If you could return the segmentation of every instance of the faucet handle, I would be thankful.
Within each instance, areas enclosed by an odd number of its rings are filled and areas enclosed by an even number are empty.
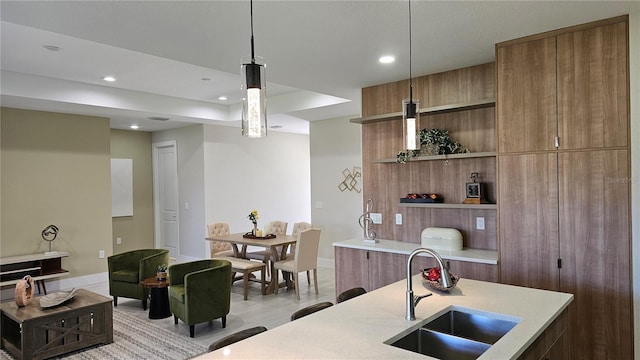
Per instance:
[[[414,306],[416,306],[422,299],[430,296],[434,294],[431,293],[429,293],[424,295],[418,296],[414,296]]]

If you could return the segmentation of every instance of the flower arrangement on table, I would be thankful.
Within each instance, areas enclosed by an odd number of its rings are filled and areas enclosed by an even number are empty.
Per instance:
[[[257,220],[259,219],[259,215],[257,210],[255,209],[253,209],[248,216],[247,216],[252,223],[253,223],[254,227],[253,231],[253,235],[256,235],[257,227]]]

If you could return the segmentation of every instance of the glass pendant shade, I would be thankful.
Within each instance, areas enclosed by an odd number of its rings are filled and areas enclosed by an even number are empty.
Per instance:
[[[241,85],[242,97],[242,135],[251,138],[257,138],[267,136],[266,103],[266,76],[265,71],[266,65],[261,57],[257,57],[254,59],[247,59],[243,58],[241,62],[241,79],[243,80]]]
[[[419,100],[404,99],[403,102],[403,146],[405,150],[419,150],[421,143],[419,134],[420,124],[420,115],[418,111],[419,107]]]

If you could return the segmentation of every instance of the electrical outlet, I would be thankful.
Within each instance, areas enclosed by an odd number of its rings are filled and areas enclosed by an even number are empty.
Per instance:
[[[99,250],[99,257],[100,259],[105,258],[105,250]]]
[[[396,214],[395,215],[395,221],[396,225],[402,225],[402,214],[398,213]]]
[[[476,228],[480,230],[484,230],[485,228],[485,221],[484,217],[476,217]]]
[[[376,224],[382,224],[382,214],[380,213],[370,213],[370,217],[373,223]]]
[[[320,201],[316,201],[315,203],[315,207],[316,209],[320,209],[323,208],[323,202]]]
[[[117,237],[116,240],[116,244],[118,245],[122,244],[122,239],[121,237]]]

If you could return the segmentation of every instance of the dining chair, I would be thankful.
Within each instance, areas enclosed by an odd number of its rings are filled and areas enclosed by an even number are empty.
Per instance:
[[[220,339],[210,344],[208,348],[208,352],[210,352],[227,346],[237,342],[248,338],[256,335],[263,332],[267,331],[267,328],[263,326],[254,327],[242,330]]]
[[[270,249],[260,250],[245,253],[245,257],[248,259],[259,260],[266,264],[267,271],[267,275],[271,276],[270,275],[270,268],[269,263],[272,259],[272,253]],[[271,221],[265,225],[265,236],[268,228],[268,234],[281,235],[286,234],[288,223],[284,221]]]
[[[296,291],[297,299],[300,300],[300,293],[299,272],[303,272],[309,270],[313,270],[315,292],[318,293],[317,264],[318,249],[320,237],[320,229],[311,228],[301,232],[296,242],[296,248],[294,258],[289,260],[285,259],[274,263],[274,274],[276,285],[278,282],[278,270],[286,272],[292,273],[294,278],[294,284]],[[277,285],[275,289],[276,295],[278,291]]]
[[[291,316],[291,321],[293,321],[300,318],[311,314],[316,312],[327,308],[333,306],[333,303],[329,302],[320,302],[322,303],[315,304],[298,310],[294,312]]]
[[[231,244],[227,242],[213,241],[208,240],[210,247],[210,253],[211,257],[223,257],[225,256],[234,257],[235,255]],[[212,237],[224,235],[229,235],[230,233],[229,227],[228,223],[222,222],[216,222],[207,224],[208,237]]]
[[[305,222],[296,222],[293,226],[292,232],[292,236],[296,237],[300,234],[299,233],[305,230],[309,229],[313,227],[311,223]],[[286,260],[290,260],[294,258],[295,250],[295,244],[292,244],[289,248],[287,253],[286,254]],[[310,284],[310,274],[308,270],[307,272],[307,276],[308,284]]]
[[[339,303],[364,294],[367,293],[365,289],[361,287],[357,287],[355,288],[349,289],[341,293],[337,296],[337,301],[335,302]]]

